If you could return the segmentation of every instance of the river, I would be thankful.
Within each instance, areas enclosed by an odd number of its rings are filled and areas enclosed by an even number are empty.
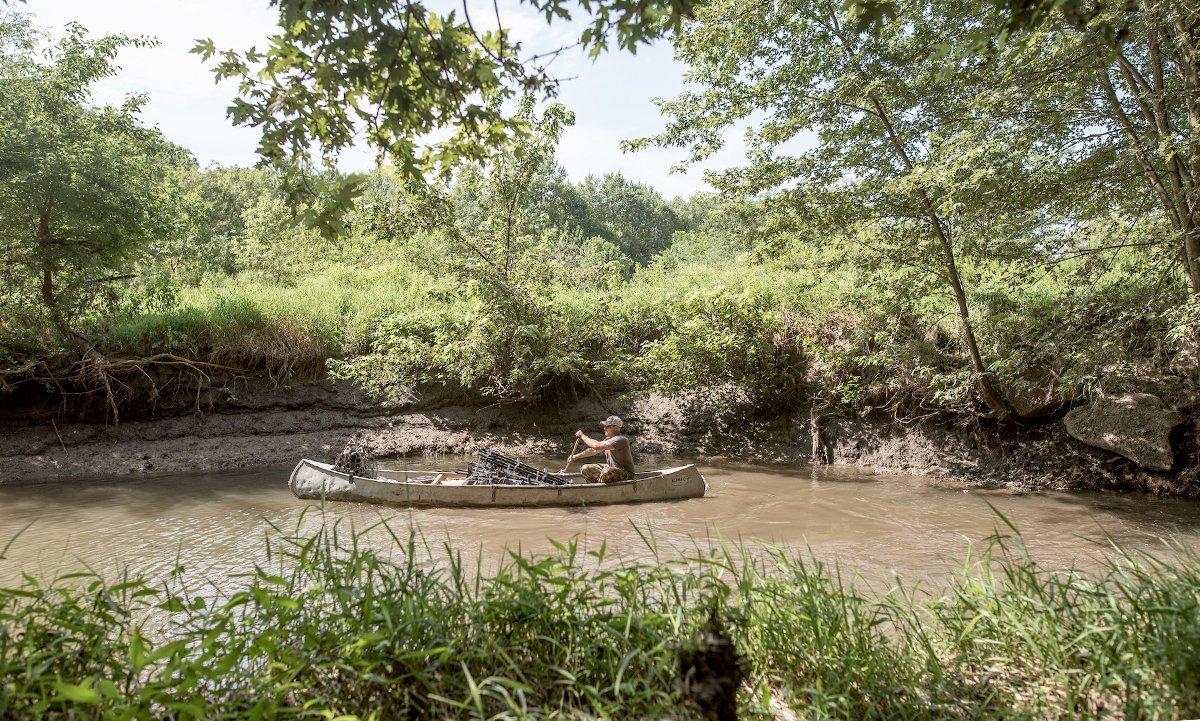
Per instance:
[[[507,547],[536,552],[550,550],[548,539],[578,538],[593,548],[605,539],[609,550],[628,557],[648,554],[640,533],[652,532],[661,546],[686,548],[696,540],[763,541],[805,549],[872,583],[898,574],[916,580],[935,578],[959,569],[970,547],[978,549],[997,529],[1006,530],[997,510],[1017,526],[1032,556],[1052,566],[1096,563],[1110,539],[1130,549],[1163,553],[1163,538],[1200,548],[1200,503],[1140,496],[1087,493],[1013,494],[1001,491],[961,490],[921,477],[872,473],[842,468],[776,467],[712,463],[701,466],[710,486],[707,497],[672,503],[582,508],[512,509],[398,509],[356,504],[327,504],[324,517],[363,529],[385,518],[398,530],[417,529],[428,541],[497,560]],[[288,467],[241,471],[0,488],[0,546],[21,532],[0,562],[0,584],[18,583],[22,571],[44,576],[87,568],[111,577],[127,567],[152,577],[163,577],[179,561],[189,573],[219,584],[264,559],[264,538],[276,528],[293,529],[307,504],[294,498],[286,486]],[[462,465],[457,458],[433,462],[409,461],[411,469]],[[387,535],[371,533],[370,543],[388,544]],[[321,515],[310,511],[303,522],[314,525]]]

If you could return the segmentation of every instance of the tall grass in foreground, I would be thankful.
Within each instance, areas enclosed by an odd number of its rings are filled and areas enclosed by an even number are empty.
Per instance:
[[[1057,718],[1180,718],[1200,714],[1200,559],[1184,549],[1172,562],[1121,555],[1099,573],[1044,570],[1018,551],[1020,542],[999,540],[935,597],[897,589],[882,595],[866,595],[809,556],[767,547],[719,547],[685,557],[663,553],[650,562],[626,562],[567,542],[547,556],[512,555],[493,572],[450,551],[432,553],[414,535],[392,536],[396,546],[385,554],[359,546],[359,534],[330,524],[313,533],[286,533],[269,542],[268,566],[253,569],[234,592],[214,597],[188,592],[182,570],[161,589],[133,577],[114,582],[72,574],[45,583],[28,576],[20,587],[0,590],[0,715],[4,718],[364,718],[533,717],[682,718],[702,714],[681,695],[681,658],[692,658],[697,637],[715,619],[737,646],[745,676],[737,699],[742,716],[864,719]]]

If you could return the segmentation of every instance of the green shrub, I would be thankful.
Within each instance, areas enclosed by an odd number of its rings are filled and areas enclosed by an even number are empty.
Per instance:
[[[896,285],[884,290],[860,264],[836,260],[840,249],[812,246],[764,264],[739,256],[722,263],[705,260],[662,262],[632,272],[605,246],[593,265],[568,266],[552,233],[529,244],[496,288],[486,273],[451,274],[434,262],[397,259],[419,247],[429,256],[445,245],[427,238],[405,250],[367,242],[344,244],[339,252],[357,259],[312,267],[282,284],[250,274],[174,289],[160,302],[119,305],[116,319],[97,323],[99,345],[104,351],[135,356],[166,352],[258,372],[280,381],[323,376],[351,379],[382,398],[401,399],[415,383],[441,383],[502,401],[559,402],[590,392],[653,391],[684,395],[720,388],[764,411],[783,412],[810,402],[860,412],[883,408],[900,416],[975,413],[975,377],[965,356],[957,314],[950,299],[931,292],[918,275],[895,271]],[[1139,257],[1132,253],[1097,271],[1083,262],[1065,261],[1048,270],[998,263],[963,265],[976,279],[971,296],[980,338],[989,347],[990,370],[1009,394],[1039,397],[1142,388],[1168,393],[1182,383],[1191,340],[1189,308],[1138,269]],[[39,342],[36,336],[13,332],[1,351],[17,364]]]

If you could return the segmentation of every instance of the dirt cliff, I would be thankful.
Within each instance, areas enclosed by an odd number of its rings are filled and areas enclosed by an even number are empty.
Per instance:
[[[1060,423],[1003,427],[945,419],[907,425],[891,419],[822,412],[815,423],[809,409],[774,415],[741,404],[737,398],[674,399],[650,394],[634,398],[590,398],[567,406],[538,408],[499,404],[437,388],[417,389],[407,403],[385,408],[351,386],[326,382],[283,387],[245,380],[210,393],[198,406],[194,400],[128,413],[119,425],[63,418],[47,400],[30,399],[0,407],[0,457],[5,465],[0,484],[42,482],[143,473],[213,471],[292,462],[302,457],[330,459],[354,436],[386,456],[458,454],[489,445],[513,454],[566,455],[575,428],[593,429],[597,420],[614,413],[623,417],[642,457],[728,457],[748,461],[789,464],[823,462],[946,477],[970,485],[1005,486],[1023,490],[1081,488],[1147,491],[1172,495],[1197,496],[1196,443],[1189,424],[1177,432],[1178,461],[1172,471],[1145,471],[1121,456],[1084,445],[1067,434]]]

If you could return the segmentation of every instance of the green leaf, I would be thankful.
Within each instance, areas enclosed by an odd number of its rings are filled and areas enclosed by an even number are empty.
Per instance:
[[[77,685],[59,681],[55,681],[55,687],[59,700],[82,704],[97,704],[101,699],[100,694],[91,687],[91,682],[87,681]]]

